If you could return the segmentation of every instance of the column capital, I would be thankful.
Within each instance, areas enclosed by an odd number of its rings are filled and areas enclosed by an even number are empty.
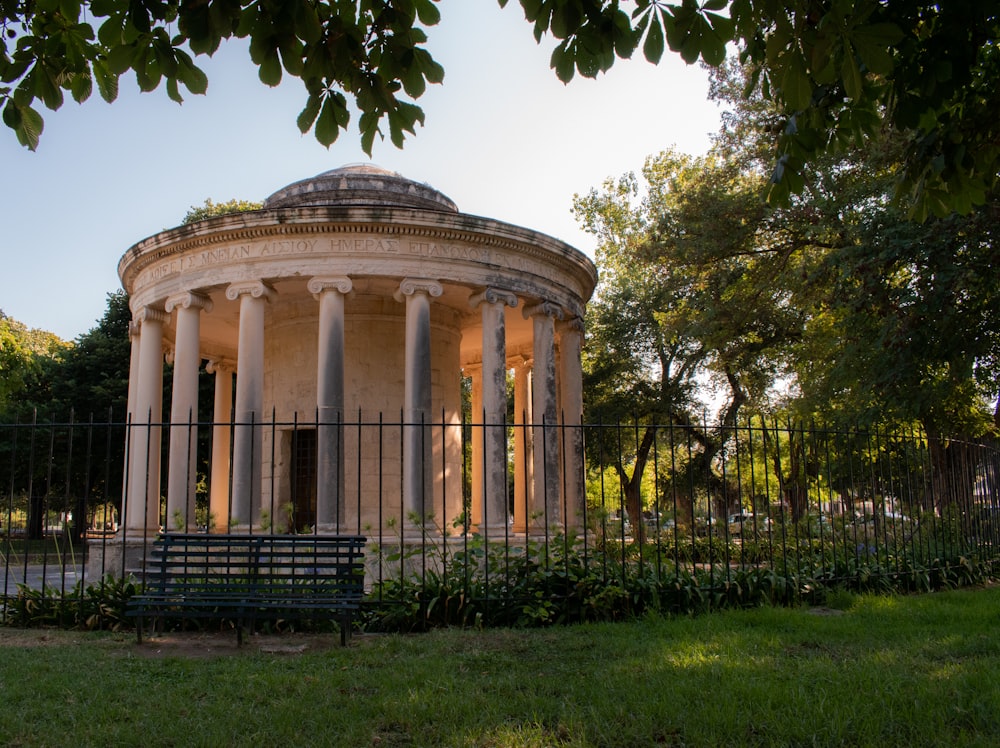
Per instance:
[[[488,287],[483,290],[469,297],[470,306],[474,309],[483,303],[495,304],[499,303],[504,304],[513,308],[517,306],[518,302],[517,296],[512,292],[492,287]]]
[[[145,321],[165,323],[169,322],[169,315],[162,310],[149,306],[144,306],[133,312],[133,322],[140,327]]]
[[[508,357],[508,362],[512,368],[530,368],[533,364],[533,357],[522,353],[518,353]]]
[[[226,298],[232,301],[237,300],[240,296],[248,295],[254,298],[262,298],[266,301],[270,301],[276,294],[270,286],[259,280],[235,282],[226,287]]]
[[[140,326],[137,320],[133,319],[128,322],[128,332],[130,339],[138,339],[140,332]]]
[[[566,332],[573,332],[582,334],[586,331],[582,317],[575,316],[568,319],[562,320],[559,325],[558,328],[561,333]]]
[[[404,300],[404,297],[420,293],[424,293],[432,297],[437,297],[441,296],[443,292],[443,288],[441,284],[435,280],[422,278],[404,278],[400,283],[399,289],[395,292],[394,297],[396,301],[400,302]]]
[[[317,299],[323,291],[336,291],[342,294],[346,294],[353,290],[353,283],[351,278],[346,276],[314,276],[308,281],[307,286],[308,291]]]
[[[553,302],[545,301],[540,302],[540,303],[524,307],[522,314],[525,319],[542,315],[551,317],[557,320],[564,320],[565,313],[561,306]]]
[[[233,372],[237,369],[235,363],[226,359],[208,359],[206,366],[206,371],[211,374]]]
[[[166,299],[165,306],[165,311],[168,315],[176,308],[181,308],[186,309],[193,308],[210,312],[213,307],[213,303],[209,297],[195,292],[185,291],[170,296]]]

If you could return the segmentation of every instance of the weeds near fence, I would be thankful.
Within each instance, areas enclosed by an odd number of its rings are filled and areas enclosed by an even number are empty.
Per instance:
[[[959,553],[916,559],[911,553],[911,539],[889,550],[854,552],[837,557],[832,541],[806,538],[793,548],[782,545],[776,565],[741,565],[733,559],[763,558],[763,551],[709,538],[690,538],[683,542],[649,544],[646,548],[610,541],[599,547],[588,547],[586,537],[556,535],[546,541],[528,540],[520,545],[487,542],[478,536],[456,551],[444,540],[406,547],[402,542],[378,550],[382,566],[395,566],[401,573],[378,584],[369,597],[365,626],[372,631],[421,631],[444,626],[479,627],[533,627],[567,623],[631,620],[650,613],[692,615],[723,609],[821,603],[840,593],[926,592],[985,583],[993,578],[997,568],[994,559]]]
[[[1,623],[21,627],[49,627],[117,631],[131,627],[131,622],[127,622],[124,614],[127,600],[140,589],[134,578],[118,579],[109,576],[97,583],[84,586],[82,582],[78,583],[73,590],[62,590],[46,584],[42,589],[34,589],[18,583],[16,596],[9,597],[2,608]]]
[[[423,547],[380,549],[384,563],[419,562],[422,570],[406,572],[380,583],[366,598],[363,620],[365,631],[412,632],[452,626],[471,628],[540,627],[562,624],[635,620],[651,613],[687,616],[728,609],[825,603],[845,593],[925,592],[983,584],[996,577],[995,561],[969,556],[918,562],[908,558],[886,564],[875,558],[854,559],[832,566],[821,555],[803,560],[796,569],[785,574],[766,566],[739,568],[665,562],[658,567],[632,553],[623,563],[620,550],[586,548],[582,538],[558,537],[550,540],[550,553],[544,553],[544,544],[533,540],[517,548],[475,539],[465,548],[453,552],[445,542]],[[1,622],[18,627],[50,627],[118,631],[132,627],[124,615],[126,600],[140,589],[135,580],[110,578],[65,592],[49,585],[39,590],[18,584],[18,594],[6,601]]]

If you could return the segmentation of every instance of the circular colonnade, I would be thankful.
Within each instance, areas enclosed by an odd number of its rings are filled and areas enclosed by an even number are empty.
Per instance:
[[[268,198],[262,210],[216,217],[162,232],[131,246],[119,262],[119,272],[133,314],[125,509],[126,536],[150,535],[165,523],[182,530],[194,526],[199,371],[204,364],[215,377],[209,482],[211,531],[246,530],[264,525],[269,508],[287,508],[287,531],[308,525],[323,531],[432,521],[443,529],[461,515],[469,528],[486,533],[504,528],[518,532],[577,523],[583,500],[581,347],[584,309],[596,285],[596,267],[578,250],[549,236],[506,223],[460,213],[452,201],[430,187],[373,166],[349,166],[289,185]],[[463,456],[462,377],[472,378],[471,459]],[[174,363],[168,410],[163,406],[163,356]],[[513,440],[509,439],[507,381],[514,371]],[[471,496],[464,496],[465,470],[471,471]],[[165,518],[160,503],[165,483]]]

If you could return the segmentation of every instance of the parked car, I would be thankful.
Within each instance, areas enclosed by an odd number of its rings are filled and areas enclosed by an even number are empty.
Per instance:
[[[896,512],[887,511],[883,513],[860,514],[856,516],[855,524],[873,524],[884,521],[884,522],[897,524],[902,523],[907,523],[911,521],[909,517],[903,514]]]
[[[647,534],[674,528],[675,522],[673,518],[664,516],[658,512],[646,511],[643,514],[643,521]]]
[[[727,522],[728,531],[731,536],[741,536],[746,533],[759,532],[766,532],[771,524],[771,519],[765,515],[757,515],[745,512],[728,515]]]
[[[718,535],[724,532],[722,524],[725,521],[718,517],[695,517],[695,529],[697,534],[703,536],[711,534]]]

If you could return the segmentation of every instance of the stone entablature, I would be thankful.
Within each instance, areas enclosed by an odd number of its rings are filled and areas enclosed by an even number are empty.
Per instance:
[[[548,236],[500,222],[461,215],[431,214],[441,220],[429,222],[426,214],[408,210],[331,208],[265,210],[216,218],[161,233],[133,246],[119,262],[119,273],[126,288],[131,287],[139,300],[188,289],[195,283],[207,287],[253,277],[273,280],[315,274],[383,275],[388,268],[393,275],[419,274],[469,285],[486,285],[500,273],[517,291],[560,303],[578,317],[582,300],[590,297],[596,272],[591,262],[574,248]]]

